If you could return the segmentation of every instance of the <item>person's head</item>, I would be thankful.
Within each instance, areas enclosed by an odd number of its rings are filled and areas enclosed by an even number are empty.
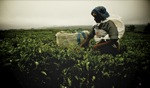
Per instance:
[[[107,12],[105,7],[101,6],[99,6],[95,7],[91,12],[92,17],[93,16],[96,23],[99,23],[109,17],[109,13]]]

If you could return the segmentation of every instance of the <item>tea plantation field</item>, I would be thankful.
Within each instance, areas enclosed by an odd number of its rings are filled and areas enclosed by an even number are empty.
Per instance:
[[[12,30],[0,31],[0,80],[1,86],[7,87],[10,86],[17,88],[142,88],[147,85],[150,78],[150,64],[149,66],[150,60],[150,35],[146,34],[130,32],[125,32],[124,37],[120,40],[121,48],[120,53],[113,57],[111,54],[102,54],[98,51],[93,51],[93,46],[92,46],[95,42],[92,40],[88,49],[76,47],[76,49],[72,47],[68,48],[58,47],[56,43],[56,39],[55,35],[59,30],[55,30],[51,29],[49,30]],[[74,31],[72,30],[64,30],[67,31]]]

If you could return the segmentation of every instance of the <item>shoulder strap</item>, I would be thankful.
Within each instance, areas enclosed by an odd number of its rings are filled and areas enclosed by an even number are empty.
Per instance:
[[[98,29],[101,29],[104,23],[101,23],[98,27]]]

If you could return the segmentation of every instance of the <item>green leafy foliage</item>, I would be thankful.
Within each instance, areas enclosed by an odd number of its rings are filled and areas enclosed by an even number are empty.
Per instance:
[[[90,43],[90,47],[86,49],[78,47],[72,47],[68,48],[58,47],[56,44],[55,35],[59,30],[13,30],[13,31],[10,30],[6,31],[0,31],[0,56],[1,68],[9,66],[16,76],[17,80],[19,81],[21,85],[27,88],[85,88],[118,88],[141,87],[145,86],[145,82],[147,78],[150,74],[149,62],[150,62],[149,58],[150,52],[150,35],[146,35],[137,33],[126,32],[124,37],[120,41],[120,53],[114,57],[110,54],[101,54],[100,51],[93,51],[93,45],[96,43],[92,40]]]

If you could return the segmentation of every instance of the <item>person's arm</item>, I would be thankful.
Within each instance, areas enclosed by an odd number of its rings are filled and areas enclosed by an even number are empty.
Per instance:
[[[96,26],[93,26],[91,32],[90,33],[86,38],[81,44],[80,47],[88,47],[90,40],[94,37],[95,33],[94,28]]]
[[[102,46],[107,44],[112,45],[116,43],[118,39],[111,39],[107,41],[102,43],[97,43],[99,44],[94,45],[94,48],[95,50],[99,48],[98,47]]]

